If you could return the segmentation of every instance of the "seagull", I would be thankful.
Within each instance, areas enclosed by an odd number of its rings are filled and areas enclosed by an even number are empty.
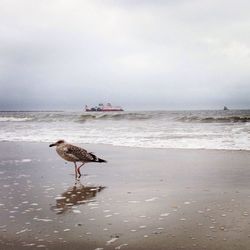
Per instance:
[[[108,161],[101,159],[97,157],[92,153],[80,147],[67,143],[63,140],[58,140],[57,142],[49,145],[49,147],[57,146],[56,147],[56,152],[65,160],[70,162],[74,162],[75,168],[75,174],[76,178],[78,172],[80,179],[81,175],[80,169],[85,163],[92,162],[104,163]],[[81,162],[81,165],[77,166],[76,162]]]

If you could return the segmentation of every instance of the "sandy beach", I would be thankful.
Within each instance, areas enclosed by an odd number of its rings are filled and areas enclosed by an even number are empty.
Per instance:
[[[75,180],[73,164],[65,163],[47,143],[1,142],[0,147],[1,152],[0,165],[0,191],[0,249],[88,249],[92,250],[111,249],[170,249],[221,249],[250,249],[250,155],[248,151],[198,150],[164,149],[147,149],[88,144],[82,146],[102,158],[108,160],[108,164],[88,164],[82,169],[83,175],[80,180]]]

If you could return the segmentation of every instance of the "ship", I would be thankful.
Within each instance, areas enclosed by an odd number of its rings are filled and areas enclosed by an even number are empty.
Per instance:
[[[230,110],[227,108],[229,107],[224,106],[223,110],[226,111]]]
[[[97,106],[91,107],[87,107],[89,106],[85,105],[85,111],[88,112],[107,112],[114,111],[112,112],[120,111],[124,111],[122,107],[118,106],[112,106],[111,103],[107,103],[105,106],[103,103],[101,103]]]

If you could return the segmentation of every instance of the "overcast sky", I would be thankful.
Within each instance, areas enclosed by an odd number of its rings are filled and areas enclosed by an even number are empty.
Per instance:
[[[0,0],[0,109],[81,109],[86,104],[93,105],[100,102],[110,102],[117,105],[121,105],[126,109],[189,109],[222,108],[225,104],[230,108],[250,108],[250,0],[228,0],[123,0],[105,1],[83,0]]]

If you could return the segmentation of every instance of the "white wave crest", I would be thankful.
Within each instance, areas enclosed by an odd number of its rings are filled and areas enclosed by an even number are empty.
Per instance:
[[[27,121],[32,120],[32,118],[24,117],[0,117],[0,122],[23,122]]]

